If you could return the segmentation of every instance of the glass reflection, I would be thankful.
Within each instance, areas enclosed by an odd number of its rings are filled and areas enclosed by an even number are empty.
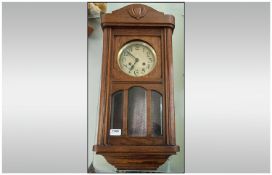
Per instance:
[[[111,129],[122,129],[123,115],[122,117],[123,105],[123,91],[117,91],[112,95],[111,112]]]
[[[162,98],[161,94],[155,91],[152,91],[151,94],[151,109],[152,127],[152,136],[161,136],[162,134]]]
[[[134,87],[128,90],[128,135],[131,136],[146,136],[146,131],[147,133],[146,126],[146,101],[146,92],[144,88],[138,87]]]

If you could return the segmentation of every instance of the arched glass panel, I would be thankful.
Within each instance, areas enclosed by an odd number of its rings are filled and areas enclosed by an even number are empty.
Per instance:
[[[123,91],[117,91],[112,95],[111,108],[111,129],[122,129],[123,117],[122,115],[123,111]]]
[[[161,136],[162,134],[162,98],[161,94],[155,91],[151,91],[151,109],[152,127],[152,136]]]
[[[127,115],[128,121],[128,135],[131,136],[146,136],[147,131],[146,126],[146,118],[147,113],[146,100],[146,91],[144,88],[138,87],[134,87],[130,89],[129,88],[128,95],[128,117]]]

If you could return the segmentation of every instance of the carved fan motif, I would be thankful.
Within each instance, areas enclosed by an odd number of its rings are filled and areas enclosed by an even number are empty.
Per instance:
[[[147,9],[143,6],[138,6],[140,7],[130,8],[128,11],[129,15],[132,17],[136,18],[138,20],[146,15],[147,11]]]

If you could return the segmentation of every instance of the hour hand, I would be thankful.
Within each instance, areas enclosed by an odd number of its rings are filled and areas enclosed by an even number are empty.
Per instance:
[[[134,68],[134,66],[136,62],[130,67],[129,74]]]
[[[133,70],[135,65],[137,62],[136,60],[133,65],[131,67],[129,73]]]

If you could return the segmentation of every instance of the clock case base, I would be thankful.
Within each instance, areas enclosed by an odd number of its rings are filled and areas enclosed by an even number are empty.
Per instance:
[[[175,145],[176,146],[115,146],[107,145],[103,146],[99,145],[94,145],[93,150],[97,153],[95,154],[99,154],[103,155],[108,162],[109,163],[113,165],[119,170],[155,170],[164,163],[169,157],[170,156],[176,154],[179,150],[179,146]]]

